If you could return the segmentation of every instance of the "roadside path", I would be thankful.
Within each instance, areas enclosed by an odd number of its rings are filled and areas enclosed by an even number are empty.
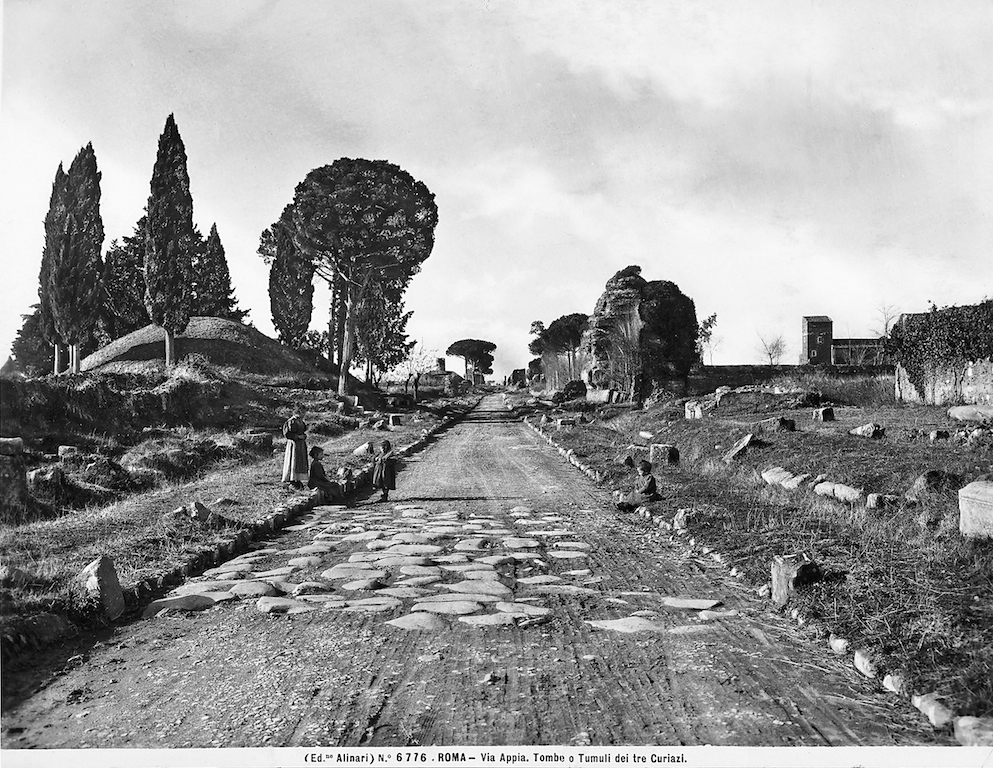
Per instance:
[[[898,707],[845,664],[797,637],[791,625],[727,575],[724,568],[647,539],[637,522],[614,514],[608,493],[592,484],[505,410],[493,395],[436,443],[404,463],[396,493],[387,503],[361,502],[353,509],[322,507],[251,552],[181,586],[177,595],[205,594],[199,611],[171,610],[66,647],[57,674],[15,670],[20,701],[4,715],[4,747],[73,747],[352,746],[531,744],[911,745],[939,743],[915,710]]]

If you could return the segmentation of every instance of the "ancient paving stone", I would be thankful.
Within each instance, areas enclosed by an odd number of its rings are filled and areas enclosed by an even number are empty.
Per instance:
[[[441,580],[441,577],[437,575],[431,576],[415,576],[394,581],[394,586],[424,586],[430,584],[436,583]]]
[[[229,592],[208,592],[203,594],[200,596],[212,599],[216,603],[232,601],[238,598]]]
[[[480,523],[465,523],[460,527],[464,530],[473,531],[477,531],[484,528],[484,525]]]
[[[478,580],[467,580],[452,584],[442,584],[443,587],[453,592],[458,592],[474,594],[509,595],[513,590],[498,582],[494,582]]]
[[[417,544],[426,544],[437,537],[437,535],[406,532],[408,533],[398,533],[393,536],[391,540],[396,543]]]
[[[407,585],[397,586],[387,587],[379,590],[378,594],[404,599],[419,598],[431,594],[429,590]]]
[[[549,557],[559,559],[574,559],[587,557],[588,553],[578,550],[551,550],[545,553]]]
[[[497,570],[472,570],[470,571],[466,571],[461,574],[464,579],[475,580],[497,580],[503,576]]]
[[[371,563],[385,556],[382,552],[358,552],[356,553],[352,553],[348,558],[348,563]]]
[[[485,529],[477,532],[481,535],[489,538],[512,535],[514,532],[506,528],[495,528],[491,529]]]
[[[454,553],[449,555],[433,556],[430,558],[433,563],[464,563],[469,561],[469,557],[464,554],[458,554]],[[485,558],[478,558],[475,562],[485,562]]]
[[[238,580],[207,580],[209,581],[188,582],[179,586],[170,592],[170,596],[178,596],[192,594],[201,594],[212,591],[228,591],[234,586],[240,583]]]
[[[283,594],[291,594],[298,585],[298,583],[285,580],[285,579],[277,577],[264,579],[277,590]]]
[[[239,580],[243,579],[248,575],[254,573],[245,566],[238,566],[234,568],[227,568],[217,567],[203,572],[203,576],[211,578],[217,578],[227,580]]]
[[[547,584],[557,582],[562,580],[561,577],[552,575],[537,575],[517,579],[517,583],[530,584]]]
[[[592,571],[589,569],[577,569],[575,570],[563,571],[562,575],[568,576],[579,577],[583,577],[591,575]]]
[[[608,620],[585,620],[587,624],[599,628],[624,633],[649,632],[665,632],[669,630],[665,625],[640,617],[625,617],[627,618]]]
[[[328,553],[334,551],[334,546],[327,544],[314,544],[305,545],[292,550],[289,550],[288,553],[303,555],[319,555]]]
[[[315,606],[306,602],[282,597],[260,597],[255,605],[256,609],[264,613],[297,613],[315,610]]]
[[[322,557],[306,556],[304,557],[293,558],[286,562],[290,566],[297,566],[302,568],[315,567],[319,565],[323,562]]]
[[[490,556],[480,557],[475,559],[474,562],[488,565],[497,566],[517,561],[512,555],[492,555]],[[440,558],[435,558],[436,562]]]
[[[412,612],[422,611],[434,613],[460,615],[472,614],[482,609],[482,605],[478,602],[462,601],[446,601],[444,602],[423,602],[415,604],[412,608]]]
[[[554,530],[533,530],[529,532],[534,536],[549,537],[558,537],[575,535],[571,531],[560,529]]]
[[[463,623],[473,626],[481,627],[490,626],[499,626],[516,625],[518,616],[517,614],[503,613],[493,613],[491,614],[481,614],[460,616],[458,620]]]
[[[258,578],[277,577],[287,576],[300,569],[298,566],[289,565],[277,568],[262,572],[259,572],[254,575]]]
[[[325,594],[315,594],[313,595],[300,595],[299,599],[303,601],[315,603],[324,607],[342,607],[347,604],[344,599],[337,595]]]
[[[308,581],[298,584],[291,593],[295,598],[303,595],[325,593],[331,591],[332,587],[324,582],[312,581]]]
[[[550,613],[551,609],[526,603],[516,602],[498,602],[495,606],[496,610],[503,612],[522,614],[528,616],[542,616]]]
[[[720,611],[706,610],[702,610],[698,615],[699,619],[704,621],[717,619],[730,618],[740,615],[737,610]]]
[[[353,533],[345,536],[341,541],[352,541],[359,542],[372,540],[381,538],[385,536],[384,531],[375,530],[368,531]]]
[[[440,602],[467,601],[483,603],[493,603],[501,601],[504,596],[479,593],[454,592],[449,594],[444,593],[426,596],[418,600],[421,602]]]
[[[446,564],[439,566],[444,570],[455,572],[482,571],[494,571],[494,566],[476,561],[456,564]]]
[[[339,588],[348,591],[369,591],[381,589],[386,585],[377,578],[367,578],[341,584]]]
[[[409,566],[403,566],[399,569],[401,574],[414,577],[440,577],[442,573],[442,569],[437,566],[424,566],[413,565]]]
[[[321,573],[321,578],[332,581],[340,580],[375,579],[382,579],[387,578],[388,572],[384,570],[378,570],[366,569],[360,570],[340,568],[340,565],[325,571]]]
[[[535,548],[540,546],[540,542],[538,540],[531,538],[508,537],[502,541],[503,546],[509,549],[514,549]]]
[[[385,568],[408,566],[430,566],[432,561],[428,558],[413,556],[389,556],[377,560],[375,566]]]
[[[418,611],[392,620],[386,621],[385,624],[409,631],[440,631],[449,629],[449,623],[434,613],[423,611]]]
[[[229,591],[230,594],[243,598],[257,598],[267,596],[276,596],[281,594],[274,586],[266,582],[260,581],[247,581],[235,585]]]
[[[514,521],[516,525],[533,526],[547,525],[548,521],[541,519],[533,519],[521,518]]]
[[[530,508],[525,506],[516,506],[510,510],[510,514],[514,516],[519,516],[530,515],[534,511]]]
[[[360,612],[378,612],[392,610],[399,608],[402,604],[401,600],[393,597],[376,597],[347,601],[345,611]]]
[[[705,625],[681,625],[665,630],[670,634],[684,635],[701,633],[709,631],[709,627]]]
[[[389,548],[394,545],[395,542],[391,539],[381,538],[367,542],[365,546],[368,551],[375,551],[384,550]]]
[[[490,548],[491,544],[487,539],[476,537],[462,540],[455,545],[454,549],[458,551],[482,551]]]
[[[385,551],[393,554],[416,556],[431,555],[442,551],[442,547],[437,545],[425,544],[395,544]]]
[[[590,545],[584,542],[576,541],[560,541],[555,545],[561,548],[571,548],[587,550],[590,549]]]
[[[150,618],[164,611],[200,611],[211,607],[216,604],[213,599],[203,594],[186,594],[162,598],[151,602],[142,612],[142,618]]]

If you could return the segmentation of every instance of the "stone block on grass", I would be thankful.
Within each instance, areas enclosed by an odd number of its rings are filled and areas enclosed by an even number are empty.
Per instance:
[[[749,447],[755,445],[755,437],[753,433],[749,433],[740,439],[724,454],[723,459],[725,463],[730,464],[736,458],[747,451]]]
[[[793,473],[782,467],[772,467],[762,472],[761,477],[768,485],[782,485],[785,481],[789,481],[794,477]]]
[[[977,538],[988,539],[993,538],[993,482],[987,481],[974,481],[959,490],[959,528],[961,535],[967,538]]]
[[[813,420],[822,422],[833,421],[835,420],[834,412],[832,407],[823,407],[821,408],[814,409],[813,414]]]
[[[963,479],[960,475],[939,470],[927,470],[916,478],[912,486],[904,496],[909,501],[916,502],[928,494],[939,494],[959,490],[963,485]]]
[[[125,607],[124,595],[112,559],[106,556],[101,556],[86,566],[78,576],[84,589],[88,595],[98,600],[106,618],[112,621],[118,618],[124,613]]]
[[[961,746],[982,747],[993,747],[993,718],[987,717],[983,718],[971,716],[955,717],[954,726],[954,736]]]
[[[778,608],[786,605],[790,597],[797,589],[817,582],[823,579],[823,572],[819,565],[812,561],[798,561],[780,556],[776,556],[771,566],[772,601]]]
[[[869,423],[849,430],[849,434],[855,436],[866,437],[872,439],[879,439],[885,436],[885,428],[879,424],[873,423]]]

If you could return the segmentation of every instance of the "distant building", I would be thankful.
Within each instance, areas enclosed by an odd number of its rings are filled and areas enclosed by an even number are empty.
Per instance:
[[[823,365],[881,365],[886,363],[883,343],[883,339],[860,338],[838,339],[833,338],[833,321],[828,316],[803,316],[802,321],[802,349],[800,364]]]
[[[830,317],[824,316],[803,316],[802,321],[802,350],[800,364],[831,364],[831,349],[833,333],[833,323]]]

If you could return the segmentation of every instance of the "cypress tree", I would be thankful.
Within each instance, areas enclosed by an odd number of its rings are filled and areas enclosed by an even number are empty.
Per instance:
[[[104,231],[99,209],[101,175],[98,170],[92,144],[87,144],[77,155],[71,164],[65,187],[65,201],[66,215],[58,248],[53,252],[47,277],[51,315],[57,335],[70,346],[70,367],[73,372],[80,372],[80,343],[92,335],[102,313],[103,297],[101,279],[103,268],[101,253],[104,237]]]
[[[144,268],[145,286],[145,305],[152,322],[165,330],[165,358],[167,366],[176,363],[175,335],[185,330],[191,316],[192,300],[192,251],[195,246],[191,196],[185,148],[172,114],[169,114],[160,140],[150,185],[146,225],[146,248]]]
[[[229,268],[215,222],[199,254],[194,270],[195,315],[227,318],[241,322],[248,313],[238,308],[231,283]]]
[[[296,249],[293,237],[292,206],[286,206],[280,219],[262,234],[258,252],[270,265],[269,290],[272,321],[281,342],[293,347],[299,347],[309,327],[313,309],[313,284],[314,270],[313,263]]]
[[[51,306],[50,277],[53,262],[60,246],[65,225],[66,211],[66,193],[67,177],[60,162],[54,179],[49,208],[44,221],[45,238],[39,277],[39,287],[38,324],[43,338],[54,347],[54,361],[53,372],[58,375],[63,369],[63,352],[62,341],[56,330]]]
[[[112,242],[105,257],[104,282],[106,304],[105,309],[106,329],[112,340],[144,327],[151,322],[144,303],[145,286],[143,272],[145,253],[145,229],[147,225],[147,216],[143,215],[136,224],[132,237],[125,236],[120,244],[116,240]]]

